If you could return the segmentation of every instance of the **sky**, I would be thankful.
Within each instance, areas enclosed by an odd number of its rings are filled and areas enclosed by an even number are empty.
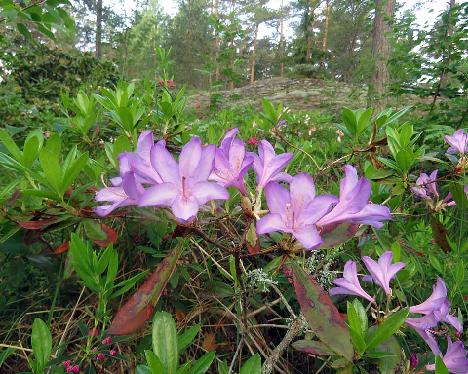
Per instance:
[[[396,0],[400,4],[404,4],[400,11],[411,9],[415,9],[416,21],[419,25],[428,29],[433,25],[438,18],[438,15],[449,6],[449,0]],[[105,5],[113,5],[117,11],[124,11],[130,15],[136,6],[137,0],[104,0]],[[177,13],[177,0],[158,0],[159,4],[166,14],[173,16]],[[292,39],[294,31],[294,23],[298,21],[299,14],[297,17],[293,17],[288,20],[285,25],[285,34],[287,39]],[[263,24],[259,27],[259,38],[269,37],[273,35],[275,30]],[[273,9],[280,9],[282,2],[285,6],[292,2],[291,0],[270,0],[268,6]],[[463,0],[456,0],[457,3]],[[318,12],[321,12],[319,7]]]
[[[417,23],[422,26],[427,25],[426,27],[430,28],[437,19],[438,15],[444,10],[448,8],[448,0],[412,0],[402,1],[400,0],[399,3],[404,3],[402,10],[413,9],[416,11]],[[174,0],[161,0],[160,3],[166,13],[172,16],[176,14],[177,10],[177,2]],[[279,9],[282,3],[287,6],[291,1],[289,0],[270,0],[268,6],[273,9]],[[259,37],[261,38],[272,35],[274,31],[263,24],[259,30]],[[292,23],[297,20],[292,19],[287,23],[285,32],[287,37],[291,38],[293,34]],[[132,0],[125,0],[125,3],[129,5],[135,2]]]

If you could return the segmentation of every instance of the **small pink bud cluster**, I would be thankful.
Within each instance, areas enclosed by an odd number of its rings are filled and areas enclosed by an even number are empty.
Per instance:
[[[112,338],[113,337],[109,336],[105,338],[100,342],[104,345],[110,345],[112,342]]]
[[[80,369],[78,365],[72,365],[71,361],[69,360],[67,360],[63,362],[63,364],[65,368],[67,373],[79,373],[80,371]]]
[[[99,361],[104,361],[105,359],[105,355],[102,353],[100,353],[96,355],[96,360]]]

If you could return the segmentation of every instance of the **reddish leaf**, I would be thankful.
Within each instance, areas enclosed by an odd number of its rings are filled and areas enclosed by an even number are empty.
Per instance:
[[[105,233],[106,237],[106,239],[102,240],[94,240],[94,244],[95,243],[102,248],[106,248],[108,245],[116,243],[117,239],[117,234],[115,230],[108,226],[104,224],[101,224],[101,228],[104,233]]]
[[[41,230],[46,227],[56,222],[59,218],[57,217],[51,217],[51,218],[39,220],[35,220],[29,221],[18,222],[19,225],[24,228],[30,230]]]
[[[108,333],[112,335],[126,335],[134,332],[144,325],[145,321],[150,318],[153,313],[154,308],[165,288],[175,269],[177,261],[183,250],[183,245],[179,244],[170,254],[163,259],[156,269],[146,280],[118,312],[114,318],[110,327]]]
[[[431,223],[433,238],[436,244],[440,246],[445,253],[451,252],[450,251],[450,246],[447,239],[448,232],[446,228],[438,219],[433,216],[431,216]]]
[[[324,242],[320,245],[320,249],[331,248],[336,246],[352,238],[357,232],[359,228],[359,225],[355,224],[342,223],[339,224],[322,228],[321,235]]]
[[[69,250],[69,241],[64,241],[62,244],[52,250],[53,253],[57,255],[65,252]]]
[[[351,362],[353,358],[353,348],[350,337],[349,331],[343,319],[327,293],[323,290],[321,286],[296,263],[292,263],[295,293],[303,314],[312,330],[316,335],[318,339],[332,350],[345,358]]]
[[[327,346],[322,343],[317,341],[307,340],[301,340],[297,341],[292,344],[293,348],[299,351],[313,355],[317,356],[324,355],[332,355],[335,353],[334,352],[330,350]]]

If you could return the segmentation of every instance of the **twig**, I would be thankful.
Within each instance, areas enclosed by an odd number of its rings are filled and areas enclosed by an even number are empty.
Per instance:
[[[300,334],[300,333],[306,324],[305,318],[301,315],[295,319],[290,328],[286,334],[283,339],[279,344],[272,352],[263,365],[262,370],[262,374],[271,374],[275,365],[295,337]]]

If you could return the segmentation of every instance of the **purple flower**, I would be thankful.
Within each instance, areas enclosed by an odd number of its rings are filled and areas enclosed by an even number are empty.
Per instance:
[[[210,179],[215,181],[225,187],[233,186],[239,190],[243,195],[247,194],[244,178],[250,167],[253,163],[253,154],[250,153],[246,154],[244,142],[236,137],[238,130],[237,128],[227,132],[223,139],[219,148],[215,153],[214,168],[211,174]]]
[[[151,150],[151,164],[163,181],[147,189],[139,200],[139,206],[155,206],[170,207],[175,217],[182,222],[187,222],[194,219],[199,210],[200,206],[212,200],[225,200],[229,198],[229,193],[225,188],[214,182],[206,181],[212,172],[215,149],[214,145],[202,146],[199,137],[193,137],[182,149],[178,163],[163,144],[155,144]]]
[[[362,257],[364,263],[366,267],[370,273],[373,280],[376,283],[384,290],[387,295],[391,295],[391,290],[389,285],[391,280],[395,277],[396,273],[406,266],[404,263],[400,262],[392,264],[393,257],[393,253],[391,251],[387,251],[382,254],[377,262],[367,256]]]
[[[343,277],[335,280],[334,279],[333,283],[338,286],[333,288],[329,290],[330,295],[346,294],[359,296],[373,302],[374,300],[361,286],[357,274],[357,266],[355,262],[349,259],[344,266]]]
[[[282,180],[289,181],[290,177],[288,174],[279,172],[291,161],[293,155],[290,153],[285,153],[278,155],[276,155],[274,148],[267,140],[262,140],[258,148],[258,156],[254,154],[254,161],[253,165],[257,178],[257,189],[260,190],[264,188],[270,181],[280,181]]]
[[[405,322],[417,332],[430,348],[432,352],[436,355],[440,355],[441,353],[438,345],[436,340],[434,336],[430,330],[433,327],[437,325],[437,321],[433,315],[423,316],[425,317],[415,318],[407,318]]]
[[[116,209],[120,207],[134,205],[138,205],[138,200],[143,193],[144,189],[141,184],[136,181],[135,173],[131,172],[128,172],[121,178],[120,185],[114,185],[111,187],[104,188],[98,191],[96,195],[95,200],[99,202],[109,202],[112,204],[100,206],[95,208],[95,212],[100,216],[106,216]]]
[[[416,186],[411,188],[414,194],[421,198],[425,200],[430,200],[434,197],[438,198],[439,194],[437,190],[437,185],[436,183],[438,170],[434,170],[429,176],[425,173],[421,173],[416,182]]]
[[[463,342],[461,341],[452,342],[450,337],[447,338],[448,344],[446,354],[442,358],[445,365],[450,373],[457,374],[468,374],[468,365],[467,352],[464,348]],[[426,369],[431,371],[435,371],[435,364],[431,365],[426,365]]]
[[[456,317],[449,314],[450,310],[450,304],[448,300],[446,285],[442,278],[438,278],[435,285],[433,287],[433,291],[427,300],[420,304],[410,307],[410,313],[422,314],[426,316],[426,322],[433,321],[433,325],[426,327],[428,328],[436,326],[440,322],[445,322],[451,325],[459,332],[463,332],[463,327],[460,321]]]
[[[163,183],[161,178],[151,165],[150,160],[150,152],[155,142],[154,141],[153,133],[150,131],[143,131],[140,135],[137,142],[137,152],[125,152],[120,154],[118,158],[119,160],[119,171],[120,177],[111,178],[112,185],[120,185],[123,175],[130,171],[134,171],[136,179],[139,183],[150,184]],[[166,141],[162,140],[157,143],[164,145]]]
[[[266,185],[265,190],[265,194],[267,203],[270,213],[258,220],[256,225],[257,233],[262,234],[278,231],[290,233],[307,249],[312,249],[318,246],[322,241],[315,224],[320,218],[330,210],[332,205],[336,199],[334,196],[325,195],[316,197],[316,193],[314,183],[311,177],[307,173],[302,173],[292,177],[289,191],[276,182],[272,182]]]
[[[448,148],[447,153],[451,154],[455,153],[459,153],[463,155],[468,152],[468,134],[462,129],[461,129],[454,132],[453,135],[446,135],[445,138],[446,142],[450,145],[449,150]]]
[[[356,169],[350,165],[345,165],[345,176],[342,180],[340,186],[340,194],[339,201],[335,206],[332,211],[318,221],[317,225],[324,228],[325,231],[330,231],[330,227],[334,227],[340,223],[345,222],[359,224],[367,224],[379,228],[383,226],[382,221],[391,219],[389,208],[378,204],[368,204],[371,191],[371,186],[369,181],[364,178],[359,179]]]
[[[436,184],[438,170],[434,170],[429,176],[425,173],[421,173],[416,182],[416,186],[411,188],[412,192],[417,196],[429,202],[430,207],[438,211],[442,209],[446,206],[452,206],[457,204],[452,200],[451,201],[452,196],[450,192],[442,201],[439,201],[439,194],[437,188],[437,182]]]

